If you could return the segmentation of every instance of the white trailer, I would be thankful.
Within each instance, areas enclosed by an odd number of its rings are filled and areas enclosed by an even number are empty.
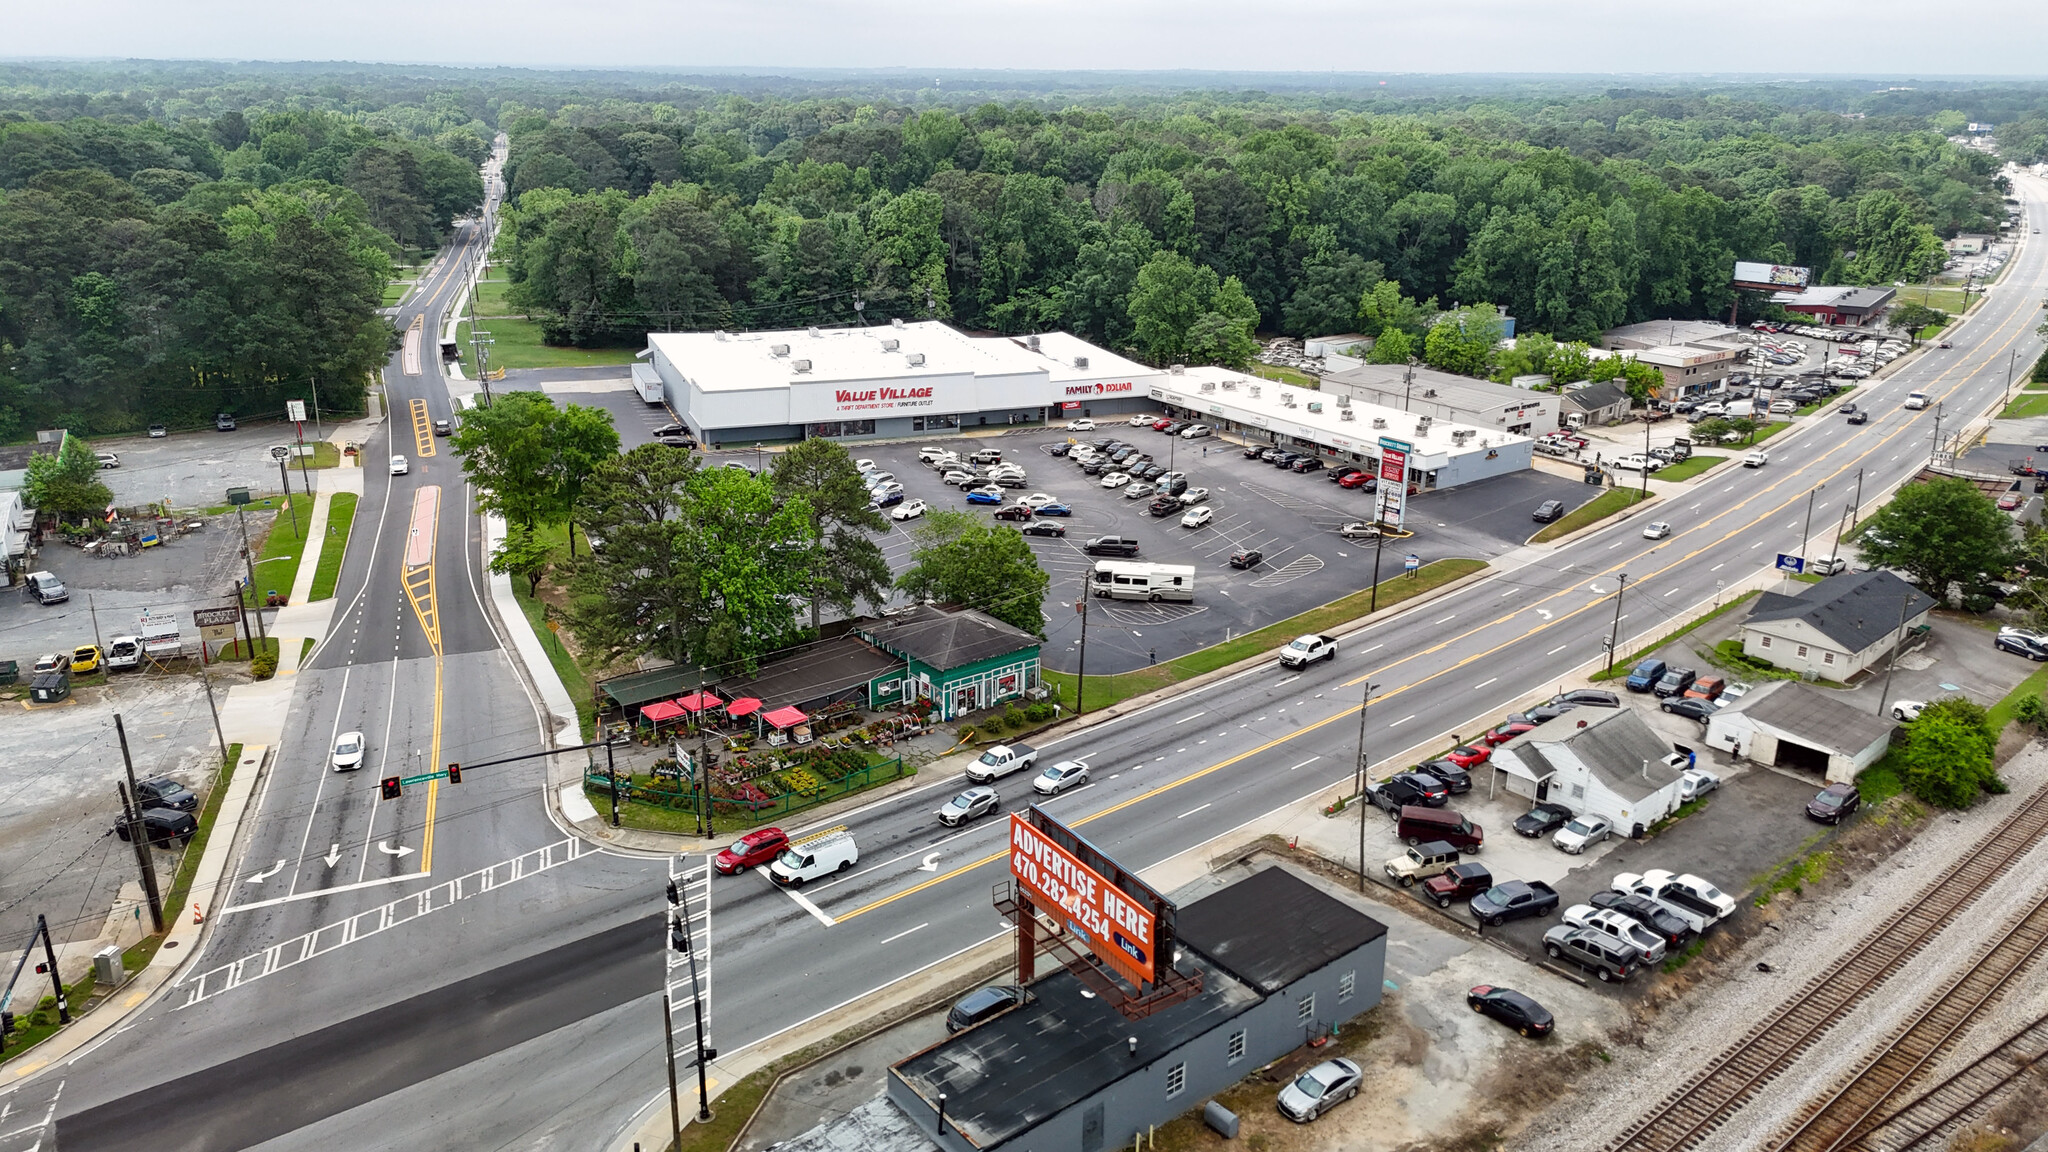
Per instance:
[[[1118,599],[1154,601],[1193,601],[1195,569],[1191,566],[1103,560],[1098,561],[1092,574],[1092,588],[1095,596]]]

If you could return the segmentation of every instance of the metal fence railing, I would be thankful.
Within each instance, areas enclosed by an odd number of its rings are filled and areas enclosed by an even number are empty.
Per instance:
[[[801,781],[774,796],[755,785],[750,794],[710,796],[712,816],[736,818],[745,826],[762,824],[916,773],[899,757],[871,764],[832,781],[814,773],[815,786]],[[696,813],[699,796],[690,781],[667,777],[633,776],[622,770],[618,780],[620,798],[686,813]],[[585,789],[596,799],[607,797],[613,781],[601,767],[584,775]],[[784,772],[778,786],[792,773]]]

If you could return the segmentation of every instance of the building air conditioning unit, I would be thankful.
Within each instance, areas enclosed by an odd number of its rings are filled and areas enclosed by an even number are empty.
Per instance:
[[[1433,388],[1427,388],[1424,393],[1424,398],[1436,398],[1438,394],[1437,390]]]
[[[881,346],[884,351],[892,352],[897,351],[900,347],[900,340],[894,339],[885,339],[881,342]]]
[[[1351,406],[1351,397],[1347,394],[1336,396],[1336,404],[1339,409],[1349,409]]]
[[[1028,349],[1035,352],[1040,351],[1041,346],[1040,337],[1037,335],[1030,335],[1026,337],[1025,342]]]
[[[1072,362],[1072,366],[1078,369],[1085,369],[1089,367],[1089,358],[1085,356],[1075,356]]]
[[[906,361],[909,367],[922,367],[925,363],[925,355],[922,353],[908,353],[906,356]]]
[[[1382,417],[1375,417],[1372,421],[1372,427],[1376,429],[1384,429],[1388,426],[1386,419]]]
[[[718,342],[726,342],[728,339],[728,333],[723,330],[719,330],[714,333],[714,339]]]
[[[1185,367],[1183,364],[1175,363],[1169,365],[1168,371],[1172,375],[1184,375]]]
[[[891,319],[891,326],[897,329],[901,329],[905,327],[905,323],[902,318],[899,317]]]
[[[1262,385],[1255,383],[1249,383],[1247,387],[1250,397],[1255,398],[1259,398],[1262,394]]]
[[[1297,406],[1294,398],[1291,392],[1283,391],[1280,396],[1283,407],[1292,408]]]
[[[1206,394],[1213,393],[1216,389],[1215,383],[1210,381],[1204,381],[1200,383],[1200,392]]]
[[[792,370],[798,373],[806,373],[810,371],[812,367],[812,362],[808,359],[797,359],[792,362]]]
[[[821,330],[817,326],[808,327],[808,335],[813,338],[818,338],[822,336]]]
[[[1339,416],[1341,420],[1354,420],[1356,417],[1355,411],[1349,407],[1339,408]]]
[[[1320,413],[1323,409],[1323,403],[1318,401],[1316,402],[1308,402],[1307,407],[1308,411],[1312,413]]]
[[[789,355],[790,351],[790,346],[786,344],[773,344],[770,348],[771,356],[778,357],[784,357]]]
[[[1222,386],[1224,391],[1236,391],[1241,381],[1234,378],[1224,381]]]

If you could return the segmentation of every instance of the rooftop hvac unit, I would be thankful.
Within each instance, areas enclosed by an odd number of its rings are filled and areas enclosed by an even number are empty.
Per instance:
[[[790,346],[786,344],[773,344],[770,348],[771,356],[780,357],[788,356],[790,352]]]
[[[1080,369],[1085,369],[1089,367],[1089,358],[1085,356],[1075,356],[1073,359],[1073,367]]]
[[[1262,394],[1262,385],[1255,383],[1248,383],[1247,387],[1249,395],[1253,398],[1259,398]]]
[[[891,319],[891,326],[897,329],[901,329],[905,327],[905,323],[902,318],[899,317]]]
[[[1435,398],[1438,394],[1436,389],[1432,388],[1425,389],[1424,398]]]
[[[1175,363],[1169,365],[1168,372],[1173,375],[1184,375],[1185,367],[1183,364]]]
[[[817,326],[808,327],[808,335],[813,338],[818,338],[823,334]]]
[[[881,342],[881,346],[884,351],[893,352],[898,350],[900,346],[900,341],[896,339],[885,339]]]
[[[1372,421],[1372,427],[1376,429],[1384,429],[1388,426],[1386,419],[1382,417],[1375,417]]]
[[[1222,385],[1224,391],[1235,391],[1238,387],[1241,381],[1234,379],[1225,380]]]
[[[1289,408],[1293,408],[1297,406],[1294,398],[1291,392],[1283,391],[1280,395],[1282,405]]]
[[[1026,337],[1026,347],[1030,350],[1035,352],[1040,350],[1041,343],[1039,335],[1030,335]]]
[[[1336,397],[1336,404],[1339,409],[1347,409],[1351,407],[1351,397],[1347,394],[1343,394]]]
[[[1348,421],[1356,418],[1355,411],[1349,407],[1339,408],[1339,419]]]
[[[1323,403],[1319,402],[1308,402],[1307,407],[1308,411],[1312,413],[1320,413],[1323,409]]]
[[[1200,383],[1200,392],[1206,394],[1213,393],[1216,389],[1215,383],[1210,381],[1204,381]]]
[[[714,333],[714,339],[718,342],[726,342],[728,338],[728,334],[723,330],[719,330]]]
[[[907,366],[916,367],[920,367],[924,365],[926,356],[922,353],[907,353],[906,358]]]
[[[812,362],[808,359],[797,359],[792,362],[793,371],[800,373],[806,373],[810,371],[812,367]]]

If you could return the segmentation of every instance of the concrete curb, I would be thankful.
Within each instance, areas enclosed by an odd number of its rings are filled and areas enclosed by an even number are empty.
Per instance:
[[[0,1091],[17,1086],[48,1068],[66,1061],[116,1028],[168,986],[174,986],[181,970],[195,961],[202,951],[203,940],[230,857],[237,853],[242,821],[272,751],[267,745],[244,745],[194,876],[189,894],[198,922],[181,907],[164,909],[168,933],[155,955],[142,971],[132,974],[123,992],[107,999],[29,1053],[0,1065]]]
[[[516,600],[509,575],[488,573],[491,605],[499,619],[500,628],[512,640],[518,660],[529,682],[534,685],[557,727],[550,737],[558,742],[566,734],[578,734],[578,719],[574,704],[535,630]],[[489,555],[506,536],[507,526],[500,516],[488,515],[484,518],[483,553],[478,562],[487,566]]]
[[[1645,498],[1604,518],[1549,541],[1535,542],[1532,537],[1520,546],[1555,551],[1594,533],[1621,524],[1641,512],[1657,505],[1666,499],[1665,494],[1652,490]],[[1617,488],[1607,490],[1621,490]]]

